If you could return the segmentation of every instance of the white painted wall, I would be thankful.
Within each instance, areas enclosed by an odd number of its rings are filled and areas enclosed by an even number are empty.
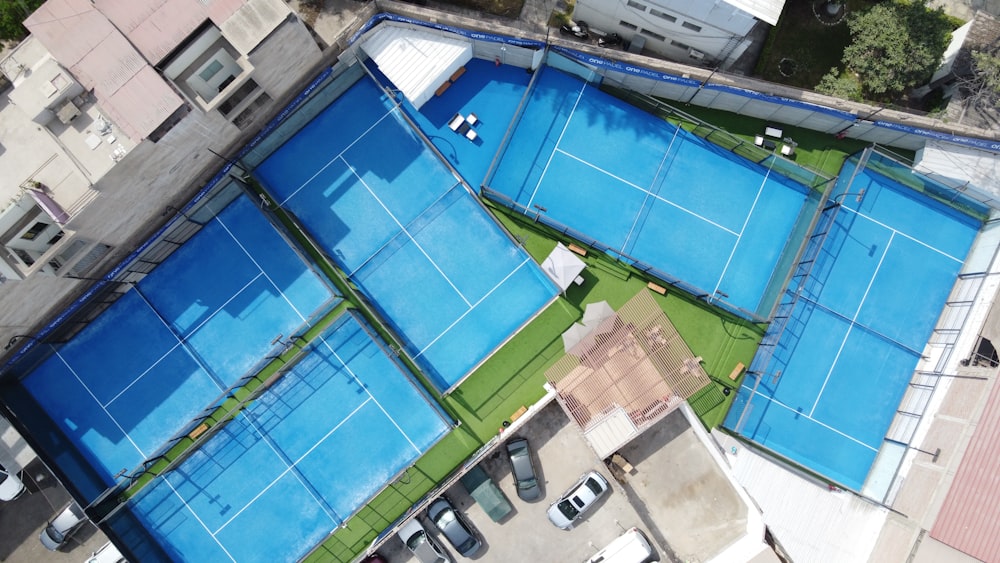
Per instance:
[[[578,0],[573,16],[574,20],[586,22],[591,27],[608,33],[617,32],[628,41],[639,35],[645,39],[644,49],[681,62],[711,66],[719,64],[724,68],[742,54],[751,43],[745,37],[758,21],[750,14],[721,1],[711,2],[690,2],[683,0]],[[699,52],[705,56],[699,58]]]

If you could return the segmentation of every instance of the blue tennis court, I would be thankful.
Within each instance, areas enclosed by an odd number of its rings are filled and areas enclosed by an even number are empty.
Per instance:
[[[449,390],[557,295],[557,289],[525,251],[512,242],[474,197],[428,148],[390,100],[383,96],[370,79],[364,77],[267,159],[254,172],[283,208],[289,209],[394,328],[408,352],[422,367],[441,391]]]
[[[856,172],[854,161],[848,161],[839,177],[834,199],[844,204],[829,206],[817,231],[816,242],[799,266],[799,281],[788,288],[781,311],[764,338],[775,345],[761,348],[748,376],[725,422],[725,426],[820,474],[856,491],[861,489],[936,322],[981,223],[867,168]]]
[[[727,302],[766,315],[771,304],[761,301],[807,199],[807,188],[763,167],[744,160],[561,71],[545,67],[536,84],[489,187],[508,196],[529,210],[541,207],[546,217],[583,232],[604,244],[710,293],[728,294]]]
[[[349,312],[309,345],[306,356],[250,406],[177,467],[146,487],[128,506],[150,531],[173,561],[297,561],[449,431],[450,423],[398,362],[388,356],[386,345]]]
[[[119,470],[134,468],[158,449],[268,354],[278,333],[288,336],[308,324],[313,313],[339,299],[328,285],[292,249],[246,196],[240,196],[160,265],[24,379],[23,385],[74,446],[78,447],[110,486]]]

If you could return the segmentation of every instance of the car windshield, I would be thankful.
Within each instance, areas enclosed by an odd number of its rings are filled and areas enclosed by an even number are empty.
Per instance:
[[[407,546],[411,551],[415,551],[419,545],[425,541],[425,537],[424,532],[420,531],[412,535],[407,541]]]
[[[58,544],[63,541],[64,535],[54,528],[50,526],[45,529],[46,534],[54,543]]]
[[[599,495],[603,490],[600,484],[595,478],[590,478],[586,481],[586,485],[595,495]]]
[[[559,510],[568,520],[572,521],[579,515],[579,511],[575,508],[569,500],[563,500],[557,504]]]
[[[435,524],[440,528],[444,528],[456,521],[456,514],[451,510],[442,510],[437,516],[435,520]]]

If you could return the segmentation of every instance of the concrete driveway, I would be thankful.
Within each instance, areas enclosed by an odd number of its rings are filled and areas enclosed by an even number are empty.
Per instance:
[[[22,476],[28,490],[12,502],[0,502],[0,561],[12,563],[47,563],[84,562],[107,541],[106,536],[91,523],[85,523],[60,552],[51,552],[44,548],[38,538],[41,531],[46,525],[70,500],[68,492],[63,489],[42,464],[36,461],[25,468]]]
[[[516,434],[529,440],[536,470],[543,489],[543,499],[529,503],[522,501],[516,494],[509,468],[500,447],[496,453],[479,464],[496,482],[514,509],[499,523],[493,522],[468,495],[461,484],[457,484],[445,493],[457,508],[464,512],[483,538],[484,548],[473,560],[485,562],[536,561],[584,561],[627,529],[637,525],[652,538],[643,524],[643,519],[630,504],[624,490],[585,442],[579,430],[573,426],[557,404],[553,402],[542,410]],[[584,473],[593,469],[600,471],[612,485],[612,491],[601,499],[575,528],[569,531],[560,530],[549,522],[546,515],[547,507]],[[391,561],[415,561],[399,539],[391,539],[379,551]],[[439,534],[438,538],[453,559],[462,560]],[[664,561],[662,546],[656,546]],[[425,528],[436,533],[426,521]]]
[[[613,472],[602,463],[555,401],[544,408],[511,437],[518,435],[528,438],[543,488],[543,499],[529,503],[518,499],[502,448],[479,464],[496,482],[514,509],[499,523],[492,521],[458,483],[445,492],[455,506],[465,513],[483,538],[484,548],[473,560],[484,562],[537,561],[584,561],[630,527],[639,527],[653,543],[662,561],[752,560],[765,545],[748,533],[760,517],[736,488],[719,461],[721,457],[712,455],[706,433],[695,427],[680,410],[670,414],[620,451],[635,468],[631,473]],[[546,508],[585,472],[592,469],[602,472],[612,485],[612,492],[601,500],[572,531],[562,531],[547,521]],[[379,551],[391,561],[416,561],[398,538],[391,538]],[[454,560],[462,560],[441,536],[436,535]],[[425,527],[433,534],[437,533],[425,520]]]

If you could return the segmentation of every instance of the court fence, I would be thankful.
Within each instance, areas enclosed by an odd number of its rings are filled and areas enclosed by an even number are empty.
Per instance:
[[[606,254],[617,263],[617,268],[612,267],[615,274],[626,278],[632,274],[631,269],[653,282],[660,283],[683,291],[697,299],[711,305],[717,306],[741,318],[755,322],[766,322],[766,316],[745,309],[729,302],[718,292],[710,292],[693,285],[654,267],[569,226],[547,216],[539,209],[530,209],[507,196],[484,185],[481,189],[481,195],[495,203],[531,218],[534,222],[545,226],[566,238],[572,239],[591,250]]]

